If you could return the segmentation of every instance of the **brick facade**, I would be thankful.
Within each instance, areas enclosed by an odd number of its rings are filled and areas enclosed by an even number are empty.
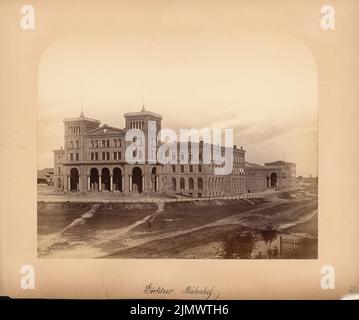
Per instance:
[[[202,159],[204,143],[189,145],[189,152],[193,148],[198,148],[199,162],[191,165],[191,161],[181,164],[180,144],[176,142],[177,156],[175,163],[165,164],[147,162],[130,164],[125,161],[125,153],[127,148],[132,142],[125,142],[125,136],[128,129],[141,129],[145,134],[145,139],[149,141],[147,134],[150,124],[158,133],[161,129],[162,116],[143,109],[141,112],[125,113],[125,128],[121,129],[106,125],[100,125],[100,121],[86,117],[82,114],[76,118],[64,119],[64,148],[54,150],[54,187],[56,191],[68,192],[72,191],[87,192],[114,192],[127,194],[136,192],[186,195],[196,197],[204,197],[234,195],[238,195],[245,192],[254,192],[263,190],[274,186],[266,182],[272,171],[276,173],[278,181],[276,187],[283,184],[282,179],[285,170],[295,177],[295,165],[289,169],[283,164],[254,167],[250,168],[245,163],[245,149],[233,146],[233,169],[230,175],[214,175],[216,165],[212,160],[210,164],[205,164]],[[161,145],[156,138],[152,138],[154,147],[150,148],[151,141],[144,146],[145,159],[156,159],[158,150]],[[213,146],[207,144],[210,148],[213,156]]]

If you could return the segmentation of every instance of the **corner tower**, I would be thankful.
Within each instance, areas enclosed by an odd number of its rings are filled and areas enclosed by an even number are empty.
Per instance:
[[[155,126],[151,128],[150,127],[151,131],[156,130],[157,134],[161,131],[161,126],[162,116],[158,114],[148,111],[143,107],[140,112],[124,113],[125,121],[125,130],[135,129],[139,129],[143,131],[145,136],[146,142],[148,141],[148,131],[150,123],[148,122],[152,121]],[[148,159],[148,147],[146,143],[145,155],[145,159]],[[157,139],[157,135],[154,142],[152,140],[152,144],[157,146],[158,144]],[[152,158],[156,158],[152,155],[151,156]]]
[[[158,142],[157,139],[157,135],[161,128],[162,116],[158,114],[148,111],[143,107],[140,112],[124,113],[125,121],[125,130],[137,129],[142,130],[144,134],[145,155],[145,164],[139,164],[127,165],[125,169],[126,178],[125,179],[125,184],[129,186],[129,192],[135,191],[142,192],[158,192],[161,188],[159,178],[159,174],[163,168],[157,164],[150,164],[148,160],[153,159],[156,163]],[[157,133],[149,141],[149,131],[153,132],[155,129]],[[126,142],[126,148],[131,142]],[[148,147],[150,143],[151,148]]]
[[[99,127],[100,121],[86,117],[82,111],[80,116],[75,118],[67,118],[63,120],[64,126],[64,138],[65,160],[68,161],[75,161],[80,162],[86,160],[86,156],[85,137],[88,132],[95,129]],[[75,155],[78,154],[78,156]]]

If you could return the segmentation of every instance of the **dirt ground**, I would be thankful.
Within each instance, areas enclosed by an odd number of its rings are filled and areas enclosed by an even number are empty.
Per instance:
[[[241,259],[317,259],[318,230],[317,193],[316,186],[306,185],[295,191],[272,196],[266,199],[238,200],[218,200],[160,204],[150,203],[135,204],[115,203],[102,204],[98,203],[60,203],[38,202],[38,256],[44,258],[142,258]]]

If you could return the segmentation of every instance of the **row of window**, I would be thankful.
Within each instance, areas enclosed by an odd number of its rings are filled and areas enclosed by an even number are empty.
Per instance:
[[[112,157],[111,159],[110,152],[91,152],[90,155],[90,160],[122,160],[122,153],[120,152],[114,151],[116,152],[112,152]],[[193,172],[195,167],[197,168],[196,172],[201,173],[203,172],[203,166],[201,165],[188,165],[188,172],[192,173]],[[72,161],[79,161],[79,153],[70,153],[69,156],[69,160]],[[234,167],[233,172],[234,173],[244,174],[244,169],[242,168],[235,168]],[[171,165],[171,171],[172,173],[176,173],[179,167],[175,165]],[[179,168],[179,172],[184,173],[185,171],[185,165],[180,165]],[[133,157],[137,157],[137,152],[133,150]],[[142,152],[140,151],[139,151],[139,157],[141,160],[142,156]],[[155,159],[155,154],[153,154],[153,159]],[[212,171],[210,165],[209,170],[210,171]],[[59,155],[58,160],[60,160],[60,156]]]
[[[188,172],[192,173],[193,171],[194,173],[194,167],[196,166],[192,165],[189,165],[188,168]],[[197,167],[197,172],[201,173],[203,171],[202,166],[203,165],[199,165],[195,167]],[[176,173],[176,169],[177,169],[176,165],[172,165],[171,167],[171,171],[172,173]],[[185,172],[185,167],[184,165],[180,165],[180,172],[183,173]]]
[[[224,179],[222,178],[213,178],[208,180],[208,188],[211,189],[219,189],[223,188],[224,184]],[[180,178],[179,181],[179,188],[181,189],[185,189],[186,187],[186,179],[184,178]],[[171,180],[172,191],[176,191],[177,189],[177,179],[173,177]],[[188,189],[193,190],[194,188],[194,183],[195,181],[192,177],[188,179]],[[197,178],[197,189],[202,190],[203,188],[203,180],[201,177]]]
[[[193,178],[189,178],[188,181],[188,189],[193,190],[194,188],[194,180]],[[177,190],[177,182],[176,178],[172,178],[171,182],[172,186],[172,190],[175,191]],[[198,178],[197,181],[197,189],[203,189],[203,180],[202,178]],[[186,184],[184,178],[180,178],[180,189],[185,189]]]
[[[121,152],[113,152],[112,155],[112,159],[110,159],[110,152],[103,152],[101,153],[97,152],[93,152],[91,153],[90,154],[90,160],[97,161],[95,160],[121,160]],[[100,158],[99,156],[101,156],[101,159]]]
[[[69,148],[71,149],[75,149],[73,148],[78,149],[80,148],[80,144],[79,141],[70,141],[69,144]]]
[[[79,153],[70,153],[69,156],[69,160],[72,161],[79,161]]]
[[[244,157],[234,156],[233,161],[234,162],[244,162]],[[176,162],[177,158],[176,152],[171,152],[171,160]],[[190,161],[195,158],[192,152],[188,152],[188,160]],[[203,153],[204,152],[200,151],[198,153],[198,160],[201,161],[203,160]],[[180,152],[180,160],[184,161],[185,160],[186,160],[185,154],[184,152]],[[224,157],[224,154],[221,156]]]
[[[131,121],[130,124],[130,129],[144,129],[144,124],[145,124],[143,120],[139,120],[135,121]]]
[[[232,178],[232,188],[234,191],[238,191],[242,189],[243,189],[245,183],[245,179],[244,177],[241,177],[237,178]]]
[[[68,129],[68,133],[71,134],[80,134],[80,126],[69,126]]]
[[[233,162],[236,163],[244,163],[244,156],[242,155],[234,155],[233,158]]]
[[[110,147],[121,147],[122,144],[121,139],[112,139],[112,141],[108,139],[106,140],[91,140],[90,143],[90,148],[96,148],[103,147],[101,148]]]
[[[121,139],[114,139],[112,140],[106,139],[102,140],[91,140],[90,143],[90,148],[98,148],[121,147],[122,143]],[[79,141],[70,141],[69,144],[69,148],[72,149],[79,149],[80,145]],[[175,152],[171,152],[171,158],[172,162],[177,160],[177,156]],[[186,159],[185,155],[182,151],[180,154],[180,160],[184,161]],[[188,160],[190,161],[194,158],[192,152],[188,152]],[[198,155],[199,162],[203,160],[203,155],[201,151],[200,151]],[[241,159],[237,156],[234,156],[234,162],[237,162]],[[153,138],[153,144],[154,146],[156,142]]]

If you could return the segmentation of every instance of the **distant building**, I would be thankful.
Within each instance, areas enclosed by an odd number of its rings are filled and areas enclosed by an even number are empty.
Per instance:
[[[54,169],[52,168],[44,168],[46,169],[38,170],[37,173],[37,183],[40,184],[45,184],[52,185],[53,183]]]
[[[289,190],[294,188],[296,184],[296,164],[291,162],[279,161],[274,161],[276,162],[271,162],[260,165],[246,162],[245,166],[246,178],[246,192],[258,192],[263,191],[267,189],[272,188],[280,190]]]
[[[146,142],[149,123],[150,120],[158,133],[161,129],[162,116],[144,109],[140,112],[125,113],[125,128],[121,129],[106,125],[100,125],[100,121],[86,117],[82,112],[79,117],[64,119],[64,148],[54,150],[54,188],[59,191],[104,192],[117,192],[127,194],[135,192],[142,193],[159,193],[185,195],[195,197],[205,197],[231,195],[238,195],[248,191],[252,192],[264,190],[266,187],[271,188],[282,186],[282,182],[284,169],[279,165],[275,165],[271,168],[264,166],[267,170],[264,177],[260,172],[251,170],[245,163],[245,149],[233,146],[233,169],[230,175],[215,175],[214,170],[217,165],[213,161],[209,164],[203,163],[203,141],[192,147],[198,147],[199,159],[199,164],[191,164],[191,152],[189,156],[189,164],[181,164],[182,155],[177,142],[177,159],[175,164],[161,164],[156,162],[152,164],[147,161],[143,164],[130,164],[125,161],[126,147],[131,143],[124,140],[128,129],[141,129],[145,134]],[[151,158],[156,159],[158,149],[161,144],[155,137],[153,143],[155,148],[150,150],[147,144],[145,147],[145,159]],[[246,181],[246,170],[250,171],[251,182],[249,187]],[[276,183],[271,174],[276,173]],[[271,177],[270,183],[266,180],[268,175]],[[213,145],[211,151],[213,155]]]

